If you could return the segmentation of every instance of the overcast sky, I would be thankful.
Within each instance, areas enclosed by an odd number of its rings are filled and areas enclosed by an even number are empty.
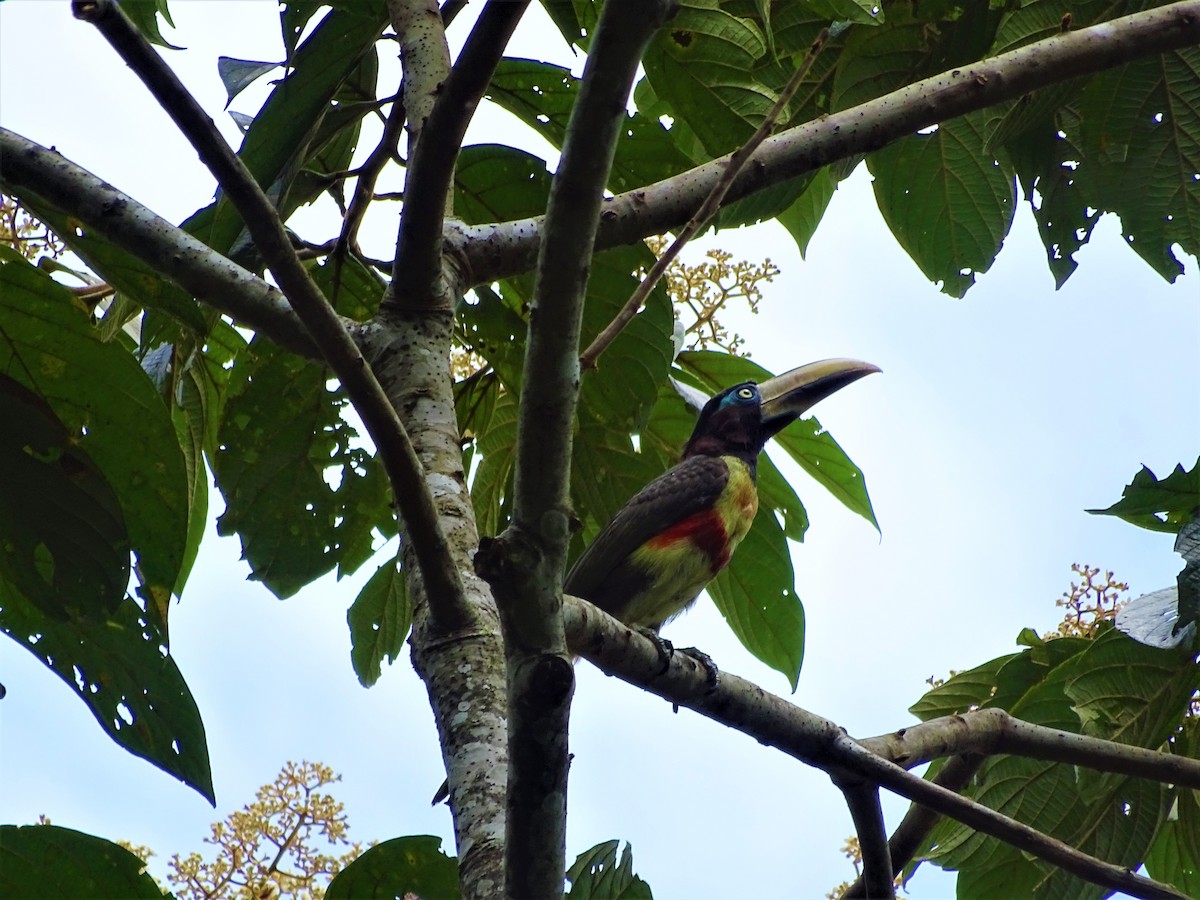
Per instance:
[[[906,726],[926,679],[1009,653],[1021,628],[1054,629],[1073,561],[1111,568],[1139,594],[1172,584],[1180,565],[1169,538],[1082,511],[1111,504],[1142,463],[1164,476],[1179,461],[1191,468],[1200,447],[1200,287],[1195,259],[1174,286],[1165,283],[1121,241],[1117,222],[1108,216],[1078,257],[1082,267],[1058,293],[1024,205],[998,261],[963,301],[950,300],[927,282],[890,236],[874,205],[869,178],[862,169],[838,191],[804,262],[783,230],[773,225],[723,233],[692,250],[718,245],[755,262],[768,254],[782,270],[755,316],[729,315],[756,361],[776,372],[821,357],[854,355],[884,369],[819,406],[816,414],[864,471],[883,536],[790,468],[813,525],[793,555],[808,620],[807,655],[795,701],[864,737]],[[335,793],[347,806],[352,838],[366,840],[421,833],[441,834],[453,853],[449,812],[427,803],[444,774],[423,686],[405,656],[370,691],[360,688],[350,667],[345,611],[376,562],[339,584],[327,577],[284,603],[247,580],[237,541],[210,533],[172,623],[172,651],[199,704],[207,731],[219,809],[170,777],[112,744],[71,689],[13,642],[0,642],[0,678],[9,690],[0,707],[0,821],[24,824],[44,813],[59,825],[152,846],[160,876],[171,853],[200,849],[210,822],[247,802],[291,758],[323,761],[345,776]],[[611,837],[632,841],[637,869],[660,898],[819,897],[853,872],[837,851],[853,828],[836,789],[822,774],[686,711],[680,712],[581,663],[572,721],[569,857]],[[0,123],[69,157],[177,223],[211,199],[214,182],[143,89],[92,28],[71,19],[67,0],[13,0],[0,5]],[[268,60],[283,57],[274,2],[175,2],[176,41],[189,49],[166,56],[232,141],[216,55]],[[786,696],[789,684],[743,651],[708,600],[664,632],[675,644],[707,649],[719,665]],[[467,140],[513,142],[546,155],[546,147],[503,113],[484,110]],[[534,5],[509,54],[539,58],[562,45]],[[367,253],[388,256],[397,209],[374,212],[363,242]],[[950,879],[926,866],[910,885],[911,898],[950,896]],[[332,235],[327,211],[302,215],[298,227],[311,240]],[[266,94],[260,86],[237,100],[233,108],[252,113]],[[907,806],[894,798],[885,806],[891,828]],[[468,27],[466,17],[452,29],[458,43]]]

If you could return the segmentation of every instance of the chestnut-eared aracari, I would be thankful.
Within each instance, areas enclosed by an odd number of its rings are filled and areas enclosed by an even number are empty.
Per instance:
[[[628,625],[653,632],[688,608],[726,564],[750,528],[757,510],[756,463],[765,443],[819,401],[878,368],[852,359],[831,359],[808,364],[758,384],[747,381],[724,390],[706,403],[678,464],[646,486],[624,505],[577,560],[564,581],[564,592],[587,600]],[[705,654],[689,650],[708,670],[711,684],[716,685],[717,671]],[[449,797],[449,784],[445,781],[432,800],[435,805]],[[669,660],[670,644],[659,639],[659,651]]]
[[[682,461],[646,486],[622,507],[578,558],[564,581],[564,592],[587,600],[626,624],[654,631],[690,607],[704,587],[722,570],[750,528],[757,510],[756,462],[766,442],[820,400],[879,368],[853,359],[830,359],[805,365],[759,384],[747,381],[720,392],[706,403],[682,455]]]

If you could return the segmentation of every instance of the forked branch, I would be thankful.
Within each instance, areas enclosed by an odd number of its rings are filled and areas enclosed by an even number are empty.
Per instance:
[[[993,810],[913,774],[849,736],[833,722],[806,711],[734,675],[723,673],[716,689],[711,691],[706,671],[691,658],[677,653],[662,675],[660,653],[653,643],[584,601],[565,597],[564,614],[571,649],[612,675],[747,734],[763,744],[773,746],[840,779],[864,779],[1005,842],[1089,882],[1139,898],[1180,898],[1184,896],[1167,886],[1091,856]],[[1200,762],[1157,753],[1162,758],[1159,781],[1182,775],[1179,784],[1200,784]],[[1102,770],[1123,772],[1111,760]],[[947,754],[957,753],[956,748],[946,747]]]
[[[464,602],[460,575],[451,558],[425,479],[423,467],[401,422],[351,335],[296,255],[277,210],[192,95],[112,0],[73,0],[75,16],[96,26],[177,125],[213,174],[225,195],[242,216],[246,227],[280,287],[320,351],[323,358],[341,381],[374,441],[384,463],[429,591],[432,613],[448,630],[464,626],[471,618]]]

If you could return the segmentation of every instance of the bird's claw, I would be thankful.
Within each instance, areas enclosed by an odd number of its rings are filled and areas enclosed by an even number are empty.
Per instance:
[[[710,656],[696,647],[690,647],[677,651],[694,659],[705,671],[707,688],[709,693],[715,691],[719,684],[720,671]]]
[[[648,627],[638,627],[634,629],[654,644],[659,656],[661,664],[660,670],[656,673],[656,677],[665,674],[669,669],[671,660],[675,652],[673,644],[668,640],[661,637],[657,631]]]

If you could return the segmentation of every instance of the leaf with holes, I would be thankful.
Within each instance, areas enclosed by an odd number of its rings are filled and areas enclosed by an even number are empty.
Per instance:
[[[287,597],[336,566],[340,576],[354,571],[373,554],[375,531],[385,538],[396,532],[387,479],[381,463],[360,443],[357,429],[342,416],[348,403],[341,388],[327,385],[328,373],[320,366],[287,353],[267,341],[257,339],[251,344],[252,358],[240,357],[233,369],[219,435],[220,446],[213,460],[215,480],[228,506],[217,522],[220,534],[238,533],[254,579],[262,581],[279,597]]]
[[[119,518],[125,524],[108,535],[115,553],[135,553],[142,593],[160,623],[165,624],[168,600],[178,580],[187,541],[190,490],[185,473],[184,457],[170,415],[150,378],[133,357],[115,343],[102,343],[85,310],[77,306],[70,292],[23,260],[9,258],[0,268],[0,371],[45,403],[82,455],[78,457],[94,488],[99,476],[111,489],[119,505]],[[122,594],[126,585],[113,586]]]
[[[943,292],[961,299],[980,273],[988,271],[1012,223],[1015,200],[1014,178],[1007,168],[984,153],[985,115],[971,114],[941,124],[932,132],[909,136],[867,157],[868,167],[875,179],[874,189],[879,208],[897,240],[930,281],[940,282]]]

